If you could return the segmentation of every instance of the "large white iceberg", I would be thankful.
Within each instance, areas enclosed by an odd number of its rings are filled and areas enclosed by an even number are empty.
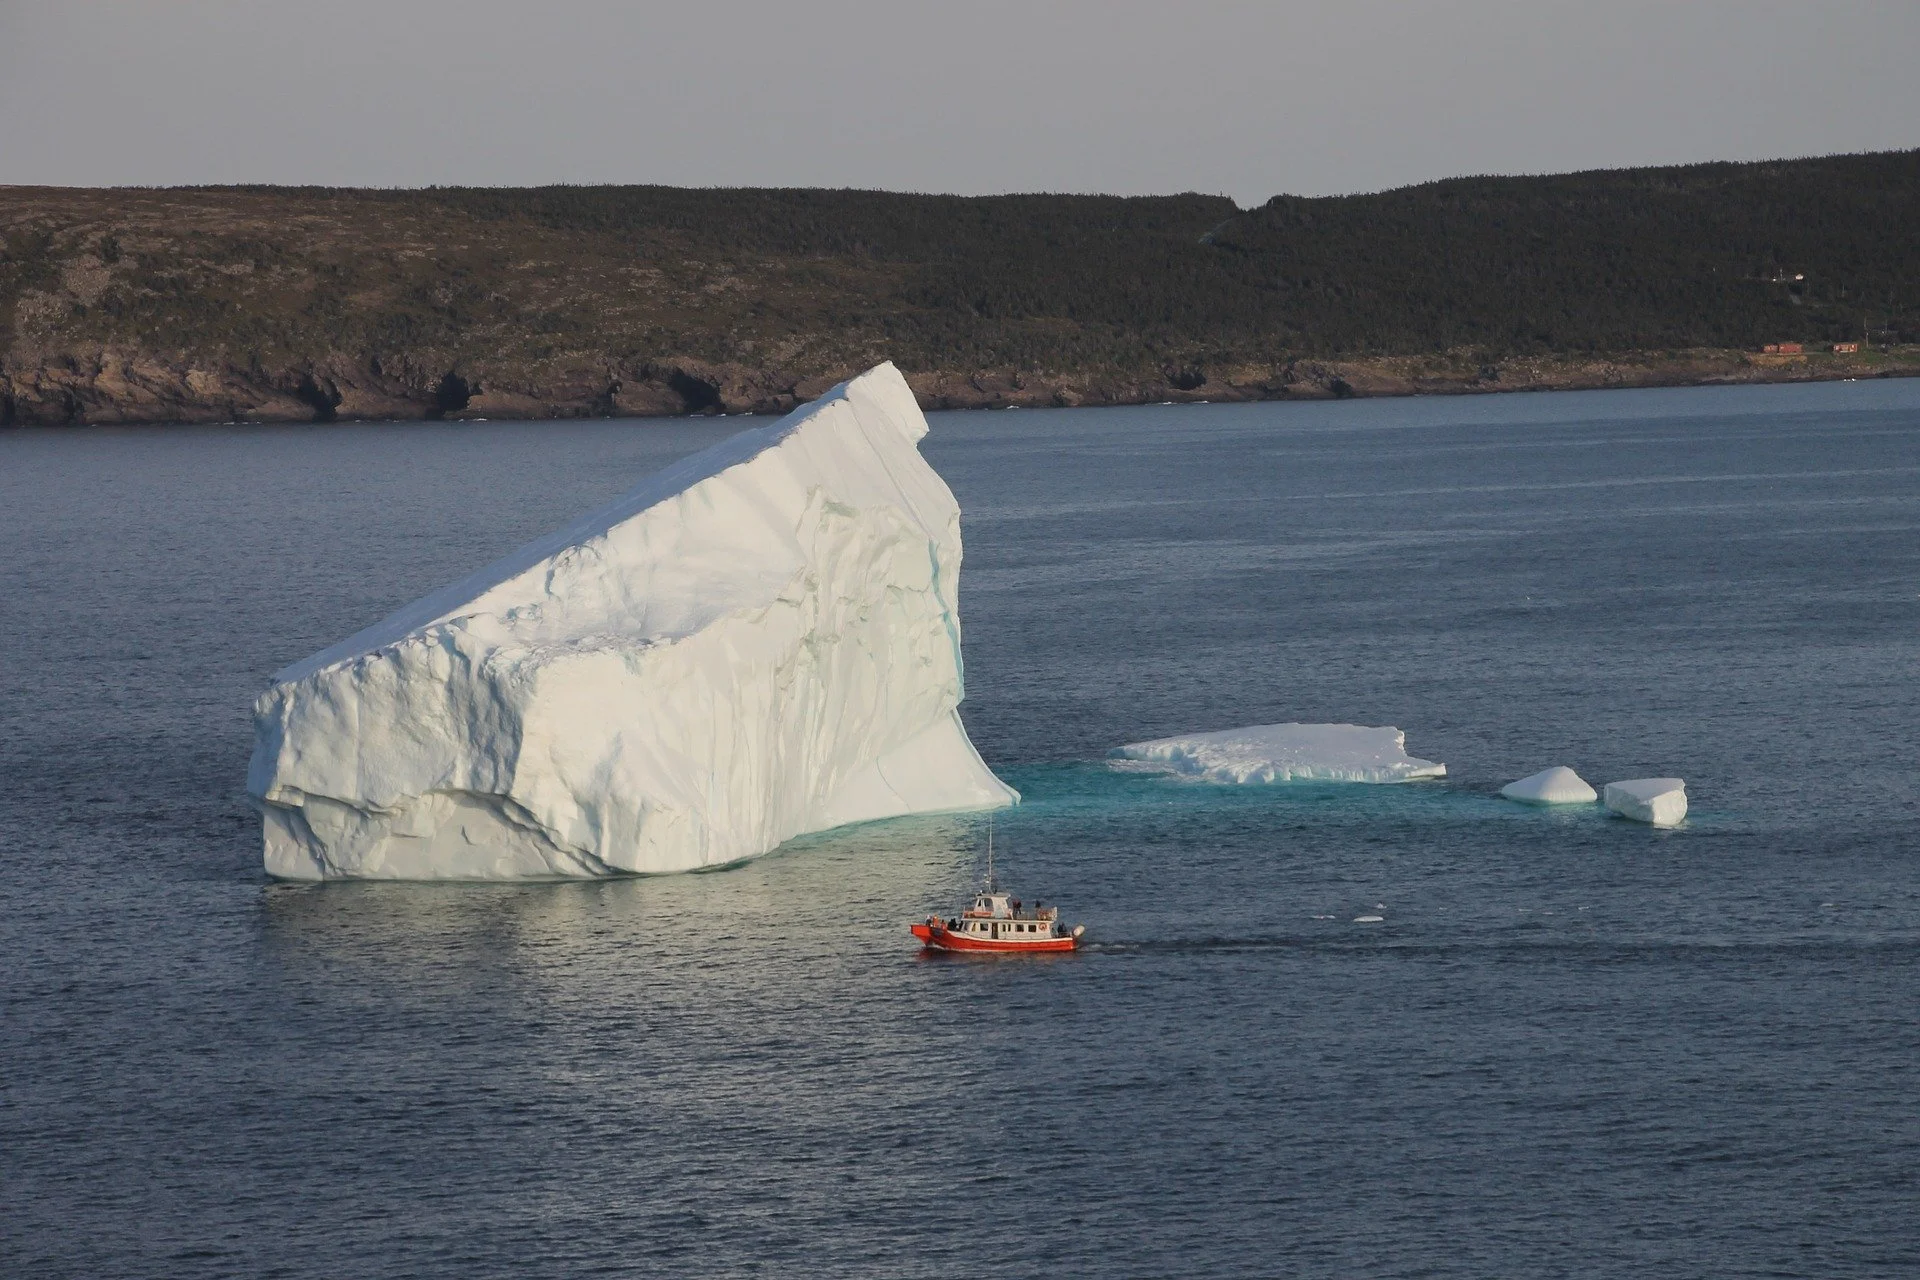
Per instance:
[[[1593,803],[1598,797],[1594,789],[1571,768],[1563,766],[1555,766],[1511,783],[1501,789],[1500,796],[1526,803],[1547,805]]]
[[[1446,765],[1406,755],[1404,734],[1399,728],[1289,723],[1256,726],[1164,738],[1121,746],[1114,754],[1124,759],[1152,764],[1172,773],[1215,782],[1262,783],[1299,780],[1389,783],[1444,776]]]
[[[979,759],[956,712],[963,693],[957,590],[962,546],[955,497],[917,450],[928,426],[899,371],[885,363],[770,426],[744,432],[671,467],[604,508],[283,671],[257,703],[249,788],[264,816],[265,868],[276,877],[505,878],[675,871],[747,859],[799,834],[897,814],[994,808],[1018,799]]]
[[[1658,826],[1674,826],[1685,818],[1688,805],[1683,780],[1676,778],[1647,778],[1608,783],[1604,790],[1604,800],[1607,807],[1620,816]]]

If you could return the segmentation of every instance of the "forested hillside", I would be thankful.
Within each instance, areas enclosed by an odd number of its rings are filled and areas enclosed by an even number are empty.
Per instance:
[[[711,408],[778,409],[879,358],[894,358],[929,403],[1071,403],[1905,372],[1920,324],[1920,151],[1759,164],[1723,164],[1524,178],[1463,178],[1359,197],[1276,199],[1247,211],[1220,197],[928,196],[852,191],[583,187],[401,191],[265,188],[130,190],[0,188],[0,420],[39,422],[678,412]],[[1793,362],[1745,354],[1785,339],[1822,352]],[[1835,362],[1829,344],[1866,339],[1867,352]]]
[[[1344,200],[1275,199],[1221,227],[1212,244],[1245,257],[1250,275],[1271,290],[1301,349],[1329,352],[1425,350],[1472,344],[1496,353],[1744,346],[1785,339],[1819,342],[1863,338],[1866,326],[1882,341],[1913,341],[1920,326],[1920,237],[1910,232],[1920,208],[1920,151],[1767,164],[1725,164],[1528,178],[1467,178]]]

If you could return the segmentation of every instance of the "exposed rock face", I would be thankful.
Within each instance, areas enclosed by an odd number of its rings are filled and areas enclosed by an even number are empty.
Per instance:
[[[55,359],[24,368],[0,368],[0,425],[30,425],[246,422],[312,422],[459,418],[530,419],[682,415],[703,412],[785,412],[830,385],[827,380],[769,376],[755,371],[678,362],[644,363],[624,369],[609,365],[520,378],[472,368],[442,368],[360,357],[334,356],[275,369],[226,365],[209,367],[108,350],[83,358]]]
[[[452,368],[419,360],[336,355],[274,368],[177,362],[109,349],[88,355],[0,366],[0,425],[132,424],[673,416],[706,413],[784,413],[825,391],[832,381],[821,374],[674,358],[620,364],[613,361],[534,371],[467,360]],[[1492,366],[1444,357],[1383,357],[1211,370],[1178,368],[1161,379],[1074,371],[913,372],[906,377],[923,409],[1087,406],[1207,401],[1221,402],[1820,380],[1920,375],[1920,347],[1850,359],[1770,360],[1725,350],[1593,358],[1533,357]]]

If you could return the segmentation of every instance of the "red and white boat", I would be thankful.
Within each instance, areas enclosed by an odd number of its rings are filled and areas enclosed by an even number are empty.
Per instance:
[[[1036,900],[1032,910],[1023,910],[1023,902],[996,888],[993,870],[993,834],[989,825],[986,881],[972,905],[955,917],[944,918],[931,914],[922,922],[909,927],[927,949],[960,952],[1056,952],[1076,950],[1085,931],[1085,925],[1066,926],[1060,922],[1058,907],[1048,907]]]
[[[929,949],[959,952],[1056,952],[1076,950],[1085,931],[1085,925],[1066,926],[1060,922],[1058,908],[1035,903],[1032,910],[1024,910],[1021,901],[989,886],[975,897],[974,904],[955,917],[928,916],[925,921],[911,925],[911,932]]]

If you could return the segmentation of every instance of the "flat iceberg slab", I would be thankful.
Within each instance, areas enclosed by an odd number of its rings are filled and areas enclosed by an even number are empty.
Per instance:
[[[1393,727],[1366,727],[1347,724],[1319,725],[1289,723],[1255,726],[1167,738],[1124,745],[1113,754],[1125,759],[1156,764],[1173,773],[1216,782],[1261,783],[1301,780],[1391,783],[1446,775],[1445,765],[1407,756],[1403,731]]]
[[[652,477],[620,499],[284,671],[257,703],[249,789],[263,815],[266,870],[274,876],[497,879],[679,871],[749,858],[803,833],[894,815],[1001,807],[1018,799],[980,760],[957,717],[963,689],[957,592],[961,553],[959,506],[916,447],[928,427],[900,373],[885,363],[772,425],[741,433]]]
[[[1673,826],[1682,821],[1687,813],[1687,799],[1683,780],[1676,778],[1650,778],[1608,783],[1604,791],[1605,804],[1610,810],[1624,817],[1657,826]]]
[[[1500,795],[1520,802],[1546,805],[1591,803],[1599,799],[1595,790],[1572,769],[1564,766],[1556,766],[1511,783],[1501,789]]]

